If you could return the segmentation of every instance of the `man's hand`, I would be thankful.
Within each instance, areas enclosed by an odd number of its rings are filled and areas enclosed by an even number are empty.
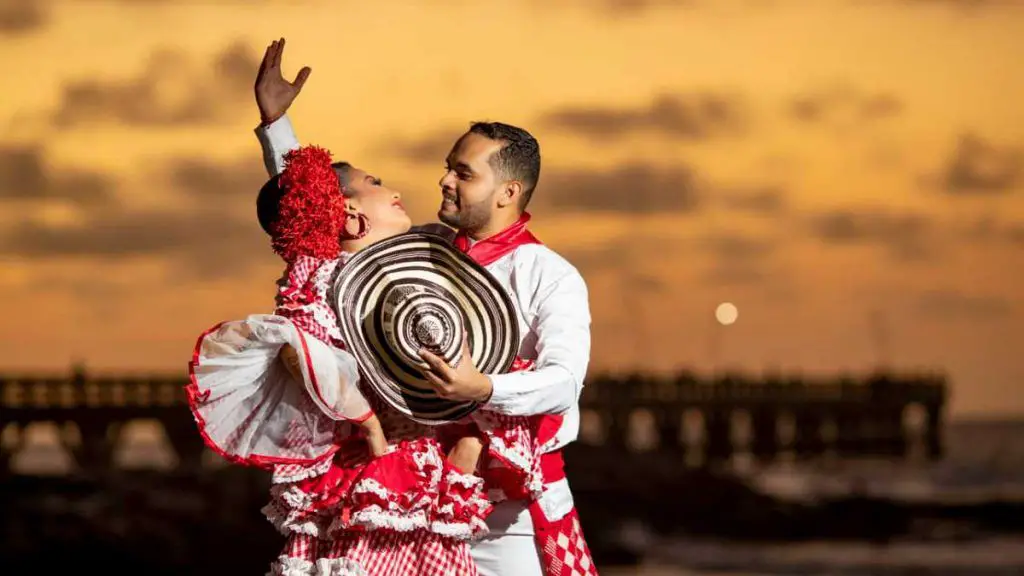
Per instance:
[[[275,121],[285,114],[290,106],[301,90],[311,72],[311,68],[303,67],[298,73],[294,81],[289,83],[283,76],[281,69],[281,61],[286,39],[282,38],[271,43],[267,48],[259,69],[255,83],[254,90],[262,121],[266,124]]]
[[[473,401],[483,403],[489,399],[493,390],[492,384],[489,378],[478,370],[473,363],[468,345],[468,339],[464,335],[462,351],[462,357],[457,368],[453,368],[442,359],[426,350],[421,350],[419,356],[429,365],[429,369],[423,371],[424,376],[442,398],[457,401]]]

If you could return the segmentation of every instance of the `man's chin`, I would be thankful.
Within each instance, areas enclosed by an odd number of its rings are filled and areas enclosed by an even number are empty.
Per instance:
[[[445,211],[444,209],[440,209],[437,214],[438,219],[443,223],[449,226],[457,228],[460,226],[460,220],[457,214]]]

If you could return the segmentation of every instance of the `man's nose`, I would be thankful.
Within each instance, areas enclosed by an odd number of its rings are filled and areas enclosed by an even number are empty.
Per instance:
[[[451,187],[450,183],[452,179],[452,171],[446,171],[442,176],[438,183],[441,188],[447,188]]]

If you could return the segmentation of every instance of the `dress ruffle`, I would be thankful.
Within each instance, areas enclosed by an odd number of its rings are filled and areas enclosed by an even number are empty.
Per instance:
[[[189,365],[190,381],[187,387],[188,400],[201,434],[209,447],[232,462],[267,467],[280,464],[311,464],[336,452],[335,429],[338,420],[364,420],[372,412],[358,388],[358,366],[350,354],[307,335],[286,318],[274,315],[253,315],[246,319],[221,323],[201,335]],[[277,357],[283,344],[291,344],[299,354],[303,382],[297,384]]]
[[[475,539],[487,533],[486,518],[492,507],[486,496],[481,478],[463,473],[447,461],[440,442],[432,438],[405,441],[392,445],[387,453],[379,458],[346,463],[342,455],[366,450],[364,443],[356,438],[346,442],[342,453],[324,474],[299,481],[273,485],[271,492],[271,501],[262,511],[282,534],[296,533],[323,538],[335,538],[348,531],[363,532],[381,530],[400,532],[420,531],[459,541]]]
[[[469,552],[469,543],[487,534],[486,518],[495,502],[505,498],[532,499],[543,490],[536,419],[512,417],[481,411],[457,425],[430,427],[414,423],[377,402],[377,397],[368,396],[388,438],[389,448],[383,456],[371,460],[366,442],[358,436],[359,428],[351,423],[338,423],[338,450],[329,461],[329,467],[275,466],[272,500],[263,511],[280,531],[288,535],[289,544],[274,566],[274,573],[413,576],[422,572],[459,576],[478,575]],[[446,453],[466,433],[482,437],[486,445],[478,475],[465,474],[447,461]],[[419,572],[409,566],[429,565],[433,571]]]
[[[365,442],[356,436],[343,440],[327,471],[298,481],[275,484],[271,491],[272,500],[262,511],[279,531],[287,536],[288,544],[272,568],[272,574],[360,576],[364,575],[414,575],[422,572],[408,572],[411,567],[433,562],[435,573],[456,576],[475,576],[477,572],[469,554],[468,542],[487,534],[486,517],[493,508],[485,496],[482,478],[464,474],[446,460],[441,442],[432,437],[402,440],[392,444],[384,456],[370,460]]]
[[[481,478],[463,473],[447,461],[440,442],[431,438],[404,441],[392,447],[388,453],[364,466],[353,483],[346,500],[347,514],[337,517],[329,532],[333,536],[344,530],[387,530],[401,532],[421,530],[456,540],[472,540],[487,533],[485,519],[492,507],[486,497]]]
[[[284,536],[294,533],[321,538],[326,538],[330,527],[343,508],[343,500],[357,474],[355,470],[339,467],[332,464],[325,473],[295,482],[274,484],[271,489],[271,501],[261,510],[267,518]]]
[[[484,438],[486,452],[481,463],[481,473],[486,481],[486,487],[492,495],[492,500],[507,499],[530,501],[540,496],[543,490],[543,476],[541,468],[541,446],[536,433],[536,418],[511,416],[480,410],[470,416]]]
[[[340,555],[334,542],[304,535],[294,534],[289,537],[284,549],[272,565],[268,576],[370,576],[357,559]]]

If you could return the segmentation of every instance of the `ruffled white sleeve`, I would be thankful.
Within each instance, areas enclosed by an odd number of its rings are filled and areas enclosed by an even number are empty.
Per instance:
[[[277,464],[312,463],[336,452],[335,423],[340,420],[363,421],[373,413],[358,388],[359,371],[355,359],[346,351],[330,346],[298,329],[290,319],[275,315],[254,315],[242,320],[224,322],[205,332],[198,340],[189,369],[188,399],[200,432],[208,446],[223,457],[238,463],[269,467]],[[281,346],[291,344],[299,354],[303,382],[294,380],[278,357]]]

